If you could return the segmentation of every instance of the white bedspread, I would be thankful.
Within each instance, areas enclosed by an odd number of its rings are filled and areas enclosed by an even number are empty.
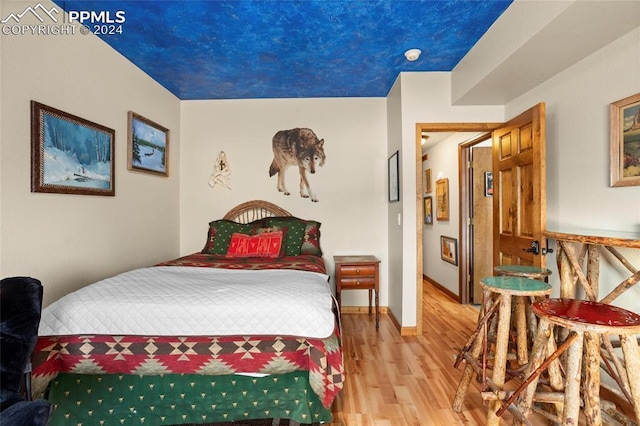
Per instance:
[[[133,270],[98,282],[67,295],[43,310],[38,335],[100,334],[161,336],[228,335],[286,335],[319,338],[329,337],[334,329],[334,316],[332,312],[332,294],[328,284],[328,276],[320,273],[291,270],[232,270],[197,267],[158,266]]]

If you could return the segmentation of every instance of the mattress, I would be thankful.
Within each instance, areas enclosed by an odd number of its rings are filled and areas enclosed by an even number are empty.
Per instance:
[[[40,336],[92,334],[171,336],[286,335],[313,338],[326,338],[334,332],[335,318],[332,311],[333,299],[326,274],[315,272],[285,269],[241,270],[179,266],[154,266],[134,270],[97,282],[65,296],[43,310],[39,332]]]

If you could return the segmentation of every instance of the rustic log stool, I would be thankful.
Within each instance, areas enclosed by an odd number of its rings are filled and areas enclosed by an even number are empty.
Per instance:
[[[520,326],[516,331],[519,348],[527,348],[527,345],[531,346],[537,327],[537,321],[530,309],[531,300],[527,301],[525,297],[516,297],[513,309],[517,318],[516,324]],[[509,276],[529,278],[538,280],[548,282],[548,277],[552,274],[550,269],[528,265],[498,265],[494,267],[494,274],[500,276]],[[519,361],[523,364],[527,362],[528,353],[522,350],[519,354]],[[528,333],[524,325],[528,323]]]
[[[551,286],[543,281],[520,277],[502,276],[486,277],[481,280],[483,292],[482,311],[477,328],[460,352],[454,365],[456,369],[463,358],[467,363],[457,389],[453,404],[454,411],[460,412],[471,380],[474,375],[481,376],[483,384],[499,395],[503,389],[505,384],[508,354],[509,350],[509,334],[512,324],[512,298],[520,297],[527,301],[531,297],[535,298],[548,297],[552,290]],[[488,323],[496,312],[498,316],[497,329],[495,340],[495,349],[491,350],[486,336]],[[487,425],[497,425],[499,421],[496,411],[500,408],[501,398],[495,398],[490,402],[487,417]],[[486,362],[489,350],[494,359],[491,378],[486,377]],[[513,322],[524,322],[524,324],[516,325],[516,329],[524,328],[526,336],[526,319],[515,317]],[[518,353],[527,353],[526,337],[524,341],[524,348],[517,348]],[[519,411],[512,406],[511,412],[518,418]],[[519,365],[525,364],[528,357],[524,356],[525,361],[518,360]]]
[[[636,334],[640,333],[640,316],[622,308],[597,302],[572,299],[553,299],[539,300],[532,304],[532,310],[540,319],[538,330],[531,354],[531,360],[525,371],[525,380],[502,405],[496,415],[501,415],[517,399],[518,410],[525,418],[530,411],[537,387],[540,374],[563,353],[567,351],[565,389],[561,400],[563,404],[562,417],[546,416],[561,424],[578,425],[581,402],[583,406],[587,425],[602,425],[601,401],[599,396],[600,384],[600,337],[609,339],[609,334],[619,335],[624,359],[624,365],[615,378],[623,391],[633,405],[636,421],[640,423],[640,356]],[[547,354],[547,342],[554,335],[553,331],[554,325],[570,330],[567,339],[561,343],[555,352]]]

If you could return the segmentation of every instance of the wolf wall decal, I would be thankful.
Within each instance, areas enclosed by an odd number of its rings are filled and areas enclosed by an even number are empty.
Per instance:
[[[273,137],[272,144],[274,157],[269,169],[269,176],[271,177],[277,174],[277,190],[289,196],[290,194],[285,185],[285,171],[290,166],[297,166],[300,174],[300,196],[304,198],[310,198],[312,202],[319,202],[317,197],[310,188],[306,173],[315,174],[317,167],[323,166],[326,158],[324,147],[324,139],[319,139],[311,129],[307,128],[294,128],[294,129],[278,131]]]

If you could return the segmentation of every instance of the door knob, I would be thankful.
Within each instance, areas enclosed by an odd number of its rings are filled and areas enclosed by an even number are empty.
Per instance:
[[[536,255],[540,254],[540,245],[539,241],[535,240],[531,243],[531,248],[527,249],[523,249],[523,252],[524,251],[535,254]],[[543,255],[549,254],[554,252],[554,250],[546,247],[541,250]]]
[[[527,249],[523,249],[524,251],[535,254],[536,255],[540,253],[540,246],[539,241],[536,240],[531,243],[531,248]]]

